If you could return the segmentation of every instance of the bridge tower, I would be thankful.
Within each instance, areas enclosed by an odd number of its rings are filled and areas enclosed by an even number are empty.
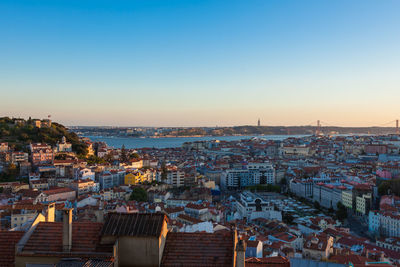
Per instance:
[[[317,135],[317,136],[321,134],[321,124],[319,119],[317,122],[317,126],[316,130],[315,135]]]

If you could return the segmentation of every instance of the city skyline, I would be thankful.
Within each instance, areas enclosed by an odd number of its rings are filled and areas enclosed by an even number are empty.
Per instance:
[[[150,126],[215,126],[256,125],[259,117],[262,125],[307,125],[320,120],[339,126],[376,126],[400,118],[396,102],[400,94],[400,49],[400,18],[397,13],[400,3],[396,1],[336,1],[331,3],[316,1],[299,2],[293,1],[157,1],[36,1],[1,1],[0,6],[0,32],[2,36],[0,47],[2,62],[0,66],[0,112],[1,116],[47,118],[48,114],[65,125]]]

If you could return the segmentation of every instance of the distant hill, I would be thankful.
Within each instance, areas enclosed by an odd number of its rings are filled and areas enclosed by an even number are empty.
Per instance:
[[[217,134],[224,135],[303,135],[314,134],[316,130],[316,126],[236,126],[232,127],[224,127],[215,129],[211,131],[212,134],[219,135]],[[393,134],[397,131],[394,127],[347,127],[327,126],[320,128],[321,132],[325,134],[337,133],[340,134]]]
[[[60,141],[63,136],[65,136],[68,142],[72,144],[72,148],[74,152],[81,156],[85,156],[87,153],[87,145],[83,142],[81,142],[78,136],[74,133],[69,131],[67,128],[60,124],[52,122],[50,127],[44,127],[38,128],[33,125],[34,120],[30,119],[26,120],[20,119],[13,119],[6,117],[0,117],[0,142],[7,142],[17,150],[26,151],[27,147],[30,143],[47,143],[53,145]]]
[[[164,131],[156,133],[158,137],[165,136],[174,136],[178,137],[183,136],[222,136],[241,135],[245,136],[254,135],[313,135],[316,131],[316,127],[311,125],[305,126],[254,126],[249,125],[245,126],[221,127],[165,127]],[[372,134],[376,135],[383,134],[395,134],[396,131],[395,127],[347,127],[325,126],[320,128],[321,132],[326,135],[333,134]],[[73,130],[85,136],[97,135],[106,136],[115,136],[134,137],[147,136],[143,131],[137,132],[133,135],[127,135],[126,132],[130,127],[116,127],[74,126]]]

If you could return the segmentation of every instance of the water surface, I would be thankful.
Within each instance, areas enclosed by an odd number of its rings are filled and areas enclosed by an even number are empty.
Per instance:
[[[164,148],[181,147],[183,143],[187,142],[202,141],[218,140],[225,141],[232,141],[246,139],[250,139],[254,137],[260,138],[268,140],[283,140],[290,137],[301,137],[305,135],[271,135],[257,136],[253,135],[251,136],[225,136],[215,137],[211,136],[199,137],[173,137],[151,138],[120,137],[111,137],[89,136],[85,136],[94,141],[98,141],[105,142],[108,146],[116,148],[121,148],[123,144],[125,147],[130,149],[147,147],[152,148]]]

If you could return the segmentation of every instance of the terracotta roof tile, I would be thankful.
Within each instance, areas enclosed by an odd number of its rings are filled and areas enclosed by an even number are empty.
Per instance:
[[[288,259],[281,256],[274,256],[276,257],[257,258],[251,257],[253,258],[247,258],[245,264],[246,267],[259,267],[263,266],[274,267],[290,267],[290,262]]]
[[[161,266],[166,267],[184,266],[188,267],[192,266],[201,267],[216,267],[233,266],[234,239],[233,232],[225,233],[227,234],[203,233],[175,233],[172,232],[168,233],[161,264]]]
[[[44,194],[49,195],[64,193],[68,192],[72,192],[75,191],[69,188],[60,188],[54,187],[48,190],[43,191]]]
[[[202,223],[203,221],[185,214],[180,214],[177,216],[177,220],[179,220],[185,223],[195,224]]]
[[[23,248],[23,252],[35,252],[40,253],[44,252],[48,253],[55,252],[63,252],[62,241],[62,222],[40,222]],[[98,250],[100,239],[100,232],[103,225],[102,223],[85,222],[72,222],[72,245],[71,252],[86,253],[97,252]]]
[[[114,261],[112,260],[102,260],[94,259],[86,260],[68,259],[64,259],[57,263],[56,267],[110,267],[114,266]]]
[[[9,267],[14,266],[15,254],[15,246],[19,241],[24,234],[24,232],[22,231],[0,231],[0,266],[6,266],[4,267],[11,266]]]

